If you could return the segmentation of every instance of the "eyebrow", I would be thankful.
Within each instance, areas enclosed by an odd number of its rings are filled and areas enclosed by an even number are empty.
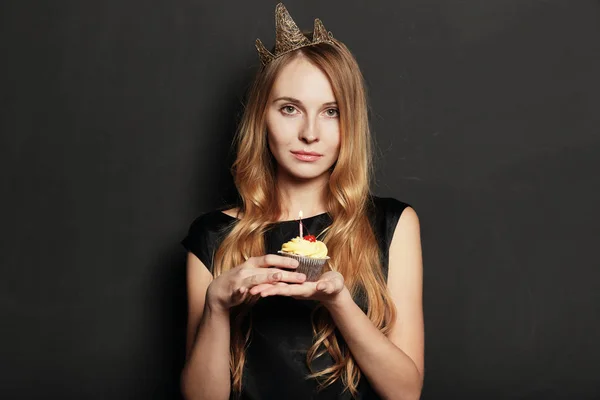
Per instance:
[[[287,101],[301,105],[303,104],[300,100],[290,97],[285,96],[283,97],[279,97],[273,100],[273,103],[280,101]],[[323,103],[324,106],[330,106],[337,105],[337,103],[338,102],[335,101],[331,102]]]

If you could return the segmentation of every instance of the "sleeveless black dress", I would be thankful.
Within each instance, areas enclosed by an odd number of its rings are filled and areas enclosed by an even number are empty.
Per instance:
[[[251,313],[252,323],[251,341],[246,354],[247,358],[243,375],[243,388],[241,399],[297,399],[301,400],[314,399],[352,399],[349,391],[343,391],[343,385],[339,380],[321,391],[317,390],[317,382],[313,379],[305,379],[310,372],[306,364],[306,353],[312,344],[313,336],[310,314],[318,302],[298,300],[286,297],[273,296],[258,300]],[[187,236],[183,239],[182,243],[186,249],[196,255],[212,273],[213,256],[221,242],[238,220],[217,210],[205,214],[199,217],[192,223]],[[374,197],[368,214],[378,241],[384,276],[387,277],[389,246],[400,215],[408,205],[395,199]],[[273,224],[267,232],[265,239],[267,253],[276,254],[283,243],[298,235],[298,221],[284,221]],[[331,218],[327,213],[303,219],[304,226],[310,234],[317,235],[331,223]],[[359,399],[380,399],[363,375],[359,385]],[[312,370],[319,371],[333,364],[331,357],[326,353],[314,361]],[[364,311],[367,305],[361,303],[360,299],[354,299]]]

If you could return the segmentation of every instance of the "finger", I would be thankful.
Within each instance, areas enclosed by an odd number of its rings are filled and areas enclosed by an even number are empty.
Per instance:
[[[342,278],[341,275],[332,281],[334,292],[338,292],[344,289],[345,284],[344,281],[343,276]]]
[[[305,284],[289,284],[284,286],[280,285],[276,285],[266,289],[259,294],[263,297],[273,296],[276,295],[294,297],[308,297],[312,296],[315,292],[315,285]]]
[[[316,288],[319,291],[327,294],[331,294],[335,292],[335,286],[334,282],[327,280],[325,281],[321,281],[317,283]]]
[[[251,295],[257,295],[264,289],[269,287],[276,283],[281,283],[281,285],[285,285],[288,283],[303,283],[306,279],[306,274],[298,273],[274,269],[267,273],[259,274],[255,274],[244,279],[242,282],[241,286],[247,289]]]
[[[287,283],[281,282],[275,282],[273,283],[268,283],[262,284],[255,286],[250,289],[250,294],[254,295],[258,295],[259,294],[265,290],[275,286],[283,286],[287,285]]]
[[[303,283],[306,279],[306,275],[301,273],[276,269],[272,269],[266,270],[262,269],[261,271],[265,271],[266,272],[258,273],[254,274],[247,277],[242,280],[241,286],[245,287],[249,289],[255,286],[267,283],[272,283],[280,281],[284,282],[293,283]]]
[[[263,256],[257,257],[252,257],[247,260],[248,265],[255,267],[279,267],[289,269],[295,269],[298,265],[298,261],[292,258],[277,255],[273,254],[268,254]]]
[[[338,274],[331,278],[321,281],[326,283],[326,287],[325,290],[328,294],[340,292],[344,287],[344,280],[342,276]]]
[[[279,271],[277,272],[282,274],[281,275],[278,280],[279,281],[289,283],[301,283],[305,282],[307,277],[304,273],[274,269],[275,271]]]
[[[318,279],[321,280],[328,280],[333,281],[340,280],[343,284],[344,279],[342,275],[338,272],[334,271],[328,271],[321,275],[322,276]]]
[[[292,271],[279,269],[275,268],[269,268],[268,271],[274,274],[278,273],[279,275],[276,280],[279,281],[291,283],[303,283],[306,279],[306,274]]]
[[[250,294],[252,295],[256,295],[260,293],[264,290],[273,286],[275,284],[271,283],[263,283],[265,284],[260,284],[255,286],[250,289]]]
[[[248,289],[244,287],[240,287],[238,288],[233,290],[232,296],[231,296],[233,301],[236,303],[239,302],[241,302],[248,290]]]
[[[241,283],[241,286],[249,289],[257,285],[258,285],[270,282],[275,282],[281,279],[282,272],[278,271],[274,272],[268,272],[256,273],[249,276],[243,279]]]

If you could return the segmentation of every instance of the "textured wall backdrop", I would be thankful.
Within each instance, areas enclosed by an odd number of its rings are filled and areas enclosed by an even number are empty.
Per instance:
[[[226,2],[114,0],[96,2],[9,0],[0,4],[0,98],[1,266],[0,291],[0,397],[7,399],[170,399],[178,397],[178,377],[183,355],[185,315],[184,251],[178,244],[195,216],[221,205],[231,193],[229,146],[246,88],[258,62],[252,42],[257,37],[272,45],[274,1],[230,1]],[[426,371],[423,399],[599,399],[600,264],[598,260],[600,184],[600,3],[596,1],[489,0],[311,1],[288,0],[286,5],[301,27],[311,27],[316,16],[355,53],[368,83],[372,109],[372,127],[378,146],[376,195],[394,196],[413,205],[422,219],[425,269]]]

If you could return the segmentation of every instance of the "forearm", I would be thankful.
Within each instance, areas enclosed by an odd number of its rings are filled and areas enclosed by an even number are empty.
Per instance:
[[[340,294],[338,300],[326,305],[338,329],[342,335],[361,371],[367,378],[375,390],[383,399],[418,399],[421,393],[422,381],[421,375],[412,359],[393,343],[378,329],[374,325],[361,309],[356,304],[348,291],[344,289]]]
[[[206,305],[199,326],[195,341],[182,373],[182,392],[186,400],[204,399],[211,400],[224,400],[229,398],[231,385],[229,360],[230,356],[230,321],[228,312],[213,310]]]

